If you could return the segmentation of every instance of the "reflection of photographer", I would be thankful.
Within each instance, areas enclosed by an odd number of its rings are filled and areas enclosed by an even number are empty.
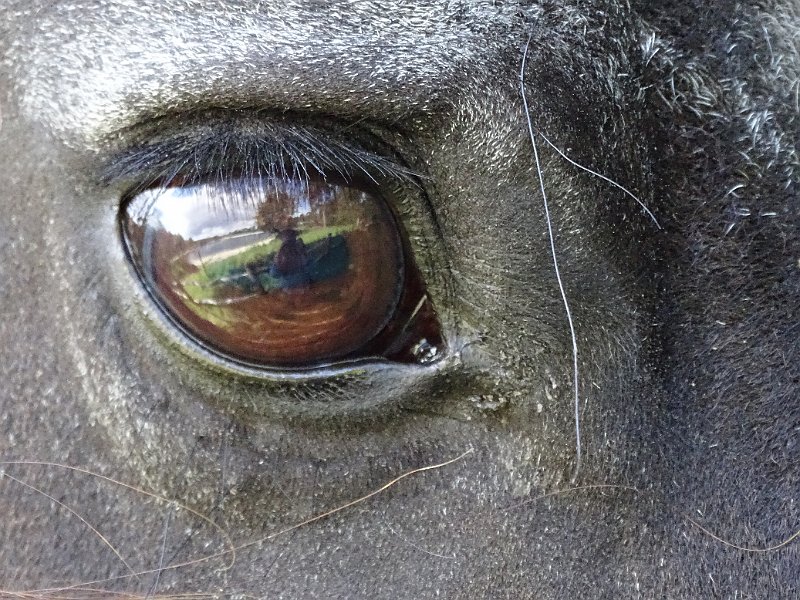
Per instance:
[[[280,276],[288,276],[305,270],[308,262],[308,257],[305,243],[298,235],[297,231],[293,229],[286,229],[278,232],[278,238],[283,242],[275,257],[274,264],[275,273]]]

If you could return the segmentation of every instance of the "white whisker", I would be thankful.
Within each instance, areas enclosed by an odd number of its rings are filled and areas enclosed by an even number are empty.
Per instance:
[[[550,141],[541,131],[537,131],[538,135],[565,160],[574,166],[613,185],[637,202],[654,223],[658,229],[663,229],[653,213],[642,200],[624,186],[604,175],[587,167],[582,165],[571,158]]]
[[[576,460],[571,479],[575,481],[581,467],[582,450],[580,421],[579,370],[577,339],[570,307],[560,272],[555,244],[555,239],[544,182],[543,174],[535,138],[535,133],[530,114],[524,82],[524,75],[530,43],[532,38],[532,33],[528,38],[523,55],[519,78],[520,90],[536,165],[543,202],[554,269],[565,310],[569,327],[572,345],[573,365],[574,412],[576,444]]]

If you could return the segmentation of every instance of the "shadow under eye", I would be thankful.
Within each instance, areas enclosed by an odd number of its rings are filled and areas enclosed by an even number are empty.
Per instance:
[[[376,357],[401,363],[430,364],[443,354],[444,345],[438,321],[400,224],[389,205],[374,191],[348,183],[284,175],[267,179],[241,178],[225,182],[157,187],[139,193],[124,204],[121,213],[121,229],[130,258],[149,293],[168,316],[187,336],[226,359],[267,368],[302,369]]]

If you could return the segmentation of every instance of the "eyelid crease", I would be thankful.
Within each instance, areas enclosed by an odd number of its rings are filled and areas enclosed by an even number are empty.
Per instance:
[[[402,165],[400,160],[373,135],[350,128],[346,137],[332,129],[294,123],[267,121],[262,117],[237,117],[199,114],[183,120],[178,127],[171,127],[163,118],[115,135],[117,139],[131,139],[100,168],[98,179],[103,185],[128,185],[127,195],[132,195],[155,186],[166,187],[180,181],[181,186],[199,183],[224,183],[235,179],[250,178],[261,180],[290,177],[308,180],[312,176],[326,178],[333,177],[345,182],[358,181],[374,185],[387,179],[418,185],[422,176]],[[359,138],[366,138],[369,142],[362,147]],[[369,146],[380,147],[379,151],[371,150]]]

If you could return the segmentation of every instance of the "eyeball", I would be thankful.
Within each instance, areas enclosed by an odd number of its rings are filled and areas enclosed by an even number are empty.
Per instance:
[[[191,339],[227,359],[270,368],[305,368],[364,358],[381,358],[400,362],[425,364],[435,361],[444,348],[439,323],[409,249],[403,228],[389,204],[375,191],[349,183],[287,176],[267,179],[245,178],[229,181],[160,186],[136,194],[122,206],[121,227],[130,260],[149,293],[174,324]]]

